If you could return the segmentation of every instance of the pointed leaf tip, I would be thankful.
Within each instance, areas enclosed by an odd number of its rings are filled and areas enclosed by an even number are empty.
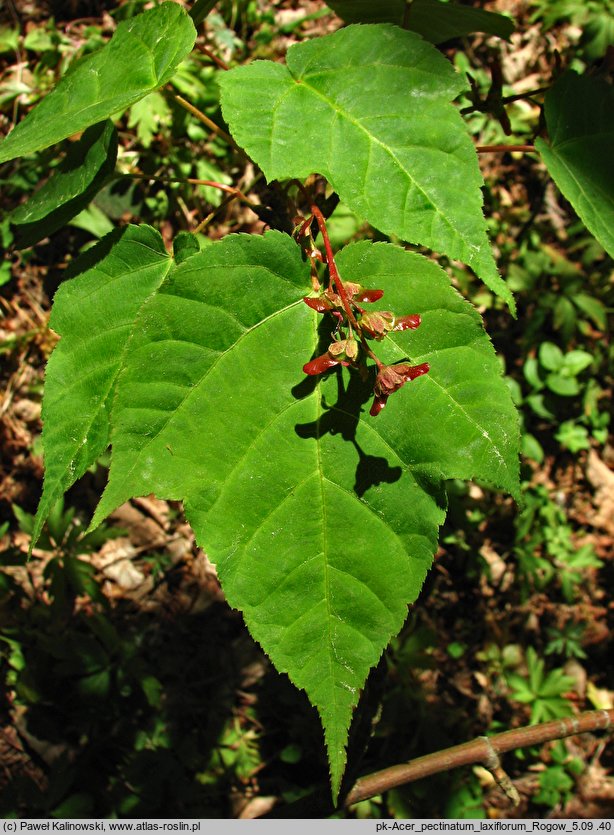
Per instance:
[[[176,2],[164,2],[158,6],[120,23],[110,42],[96,52],[79,59],[61,79],[57,85],[14,129],[0,145],[0,163],[44,149],[90,126],[122,111],[165,84],[172,76],[181,61],[192,49],[196,35],[195,27],[186,12]]]

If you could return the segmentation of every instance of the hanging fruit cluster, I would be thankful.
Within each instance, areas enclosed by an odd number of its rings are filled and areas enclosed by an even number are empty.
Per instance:
[[[404,363],[384,365],[369,346],[368,340],[381,341],[391,332],[415,329],[421,324],[420,314],[398,316],[390,311],[367,311],[360,305],[377,301],[383,297],[382,289],[368,289],[359,284],[342,281],[334,259],[323,215],[316,205],[312,205],[312,216],[299,227],[299,234],[303,236],[313,221],[317,221],[324,240],[330,280],[328,287],[316,296],[304,298],[305,303],[318,313],[331,315],[336,321],[327,352],[303,365],[303,371],[309,375],[319,375],[338,365],[355,367],[366,381],[368,376],[367,359],[372,359],[376,363],[377,373],[374,388],[374,398],[370,411],[371,416],[376,416],[385,406],[389,396],[400,389],[405,383],[429,372],[429,363],[414,366]],[[319,254],[312,246],[311,254]]]

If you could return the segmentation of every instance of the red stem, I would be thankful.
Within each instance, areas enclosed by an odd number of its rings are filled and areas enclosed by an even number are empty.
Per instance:
[[[197,48],[219,67],[221,70],[227,71],[231,68],[220,58],[204,45],[197,45]]]
[[[346,292],[335,262],[329,237],[324,218],[318,207],[314,203],[311,207],[312,214],[316,219],[325,244],[326,256],[330,276],[341,299],[349,321],[358,329],[358,325],[352,310],[349,299]]]
[[[329,270],[330,277],[343,304],[348,320],[355,330],[360,336],[360,340],[363,348],[369,357],[373,359],[379,369],[381,369],[383,364],[370,348],[351,308],[351,304],[336,265],[324,217],[317,206],[314,203],[311,207],[312,215],[315,217],[324,241],[327,263]]]
[[[195,185],[207,186],[221,190],[229,194],[236,194],[240,193],[238,189],[228,185],[219,183],[215,181],[201,179],[187,178],[184,182]]]
[[[490,145],[476,146],[476,150],[478,153],[482,153],[514,151],[519,152],[535,152],[536,148],[532,145],[514,145],[501,144],[497,145]]]

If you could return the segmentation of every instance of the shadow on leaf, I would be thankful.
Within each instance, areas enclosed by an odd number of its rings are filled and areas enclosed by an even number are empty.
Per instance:
[[[369,454],[360,445],[356,439],[356,431],[364,405],[373,396],[374,369],[372,369],[367,381],[362,380],[357,372],[351,370],[346,388],[342,372],[340,367],[334,370],[337,382],[337,401],[330,405],[322,398],[323,413],[318,420],[294,426],[299,437],[319,439],[328,433],[341,436],[343,440],[352,444],[358,455],[355,480],[353,487],[355,493],[361,499],[370,488],[383,483],[393,483],[401,478],[402,470],[401,466],[390,466],[386,458]],[[313,393],[318,381],[318,377],[307,377],[291,391],[298,400]]]

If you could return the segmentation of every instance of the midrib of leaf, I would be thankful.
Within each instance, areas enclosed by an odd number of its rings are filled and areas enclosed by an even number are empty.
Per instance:
[[[573,168],[570,168],[569,165],[564,157],[558,155],[558,147],[554,149],[557,154],[557,162],[564,168],[576,185],[581,194],[588,201],[592,202],[590,196],[586,193],[585,189],[582,185],[580,180],[578,180]],[[593,188],[598,191],[605,201],[609,201],[611,198],[611,193],[608,191],[603,189],[598,180],[592,179],[584,178],[585,181],[588,180]]]
[[[238,458],[232,468],[224,474],[224,482],[218,494],[212,504],[208,507],[207,512],[213,511],[218,503],[224,500],[226,493],[226,485],[229,485],[233,476],[239,468],[243,465],[245,460],[253,448],[267,431],[290,410],[300,406],[300,401],[296,400],[291,402],[272,417],[259,431],[255,433],[251,441]],[[294,486],[293,490],[299,489],[306,479]],[[261,524],[275,511],[274,507]],[[257,529],[249,540],[251,540],[257,531]]]
[[[82,382],[99,374],[102,369],[110,368],[117,362],[114,360],[109,360],[90,369],[79,377],[74,378],[62,392],[57,394],[57,398],[48,402],[55,404],[58,400],[62,400],[68,397],[71,391],[75,388],[79,387]],[[89,429],[102,409],[102,405],[94,414],[94,419],[88,425]],[[107,389],[101,402],[104,404],[110,392],[111,387]],[[129,324],[124,324],[122,328],[129,330]],[[78,447],[80,449],[87,439]],[[118,330],[121,328],[115,328],[111,330]]]
[[[340,118],[344,118],[356,127],[360,129],[370,141],[369,146],[376,144],[388,154],[400,170],[407,178],[424,196],[433,208],[455,235],[459,236],[470,249],[477,249],[464,239],[464,237],[450,222],[443,212],[425,189],[403,165],[392,148],[387,145],[380,139],[370,132],[358,121],[345,110],[311,85],[302,80],[298,82],[303,84],[318,97],[332,108]],[[405,201],[405,208],[409,190],[408,186]],[[440,149],[436,149],[443,153],[449,153]]]
[[[217,358],[199,379],[198,383],[188,388],[187,392],[175,409],[170,412],[154,434],[150,436],[134,458],[132,465],[123,475],[121,481],[117,483],[114,489],[114,495],[124,495],[126,485],[133,475],[143,456],[152,444],[176,417],[185,406],[186,408],[192,396],[196,397],[199,389],[225,356],[235,350],[245,338],[274,318],[301,304],[302,300],[294,302],[270,314],[249,328],[244,327],[243,332],[236,341],[225,350],[220,352],[197,343],[189,342],[197,347],[217,354]],[[92,520],[89,530],[93,530],[111,510],[105,503],[103,495]],[[233,268],[242,267],[245,265],[232,265],[224,264],[223,268]],[[262,270],[279,278],[280,276],[267,268]],[[170,341],[183,343],[187,340],[174,339]],[[207,305],[199,299],[197,303]]]
[[[324,487],[325,483],[329,484],[333,489],[341,491],[357,502],[373,516],[379,525],[383,524],[398,542],[403,552],[407,553],[407,546],[399,535],[375,510],[369,503],[358,497],[350,490],[338,482],[332,480],[324,474],[321,455],[320,426],[324,410],[321,405],[323,401],[320,382],[314,391],[317,395],[317,437],[316,441],[317,457],[317,468],[316,473],[319,481],[323,523],[323,551],[326,582],[326,600],[329,628],[328,626],[329,643],[331,651],[329,655],[331,678],[335,685],[340,684],[350,691],[355,697],[355,689],[341,682],[337,682],[333,674],[334,668],[332,663],[333,655],[336,665],[347,667],[337,655],[333,636],[330,629],[334,616],[331,609],[330,570],[328,555],[328,545],[326,537],[328,513]],[[407,470],[414,469],[401,458],[398,450],[393,449],[387,441],[369,421],[361,418],[360,423],[377,437],[382,444],[388,449],[394,459],[400,461]],[[334,569],[348,575],[353,581],[365,586],[370,593],[378,600],[384,610],[388,611],[386,604],[363,580],[339,568]],[[336,406],[332,409],[353,419],[354,415]],[[344,622],[346,626],[356,629],[354,625]],[[341,526],[340,535],[344,534]],[[362,637],[369,637],[361,632]],[[335,699],[335,710],[338,705]]]
[[[323,475],[323,479],[336,488],[343,492],[351,498],[358,501],[377,521],[380,524],[384,524],[398,542],[403,550],[406,551],[406,546],[397,532],[391,527],[385,521],[371,506],[370,504],[362,499],[358,498],[354,492],[340,484],[330,479]],[[400,459],[397,453],[395,453],[395,457]],[[382,605],[386,606],[382,601]],[[382,441],[381,436],[378,436]]]
[[[93,96],[92,102],[71,114],[72,117],[79,117],[92,111],[96,111],[99,106],[98,99],[101,98],[100,74],[97,68],[91,66],[89,73],[94,77],[96,90],[96,95]],[[149,85],[154,89],[158,82],[158,76],[154,70],[153,76],[149,81]],[[122,95],[117,95],[107,99],[111,107],[113,101],[119,99],[121,103],[123,99]],[[153,67],[153,52],[147,48]],[[142,93],[134,93],[141,98]],[[91,57],[95,57],[94,53]],[[120,106],[123,108],[123,104]]]
[[[158,81],[159,76],[155,62],[155,58],[153,50],[149,48],[141,36],[138,35],[135,37],[135,41],[139,41],[142,45],[144,49],[149,55],[151,75],[151,83],[154,84]],[[157,37],[156,44],[160,42],[161,37]]]
[[[332,654],[335,653],[331,628],[332,623],[330,579],[328,564],[328,551],[327,522],[328,516],[324,488],[324,476],[321,455],[321,422],[324,411],[322,404],[323,401],[320,378],[315,390],[316,418],[316,452],[317,474],[319,481],[323,523],[322,526],[323,554],[327,615],[328,653],[329,675],[331,682],[335,680]],[[338,708],[338,703],[336,697],[336,688],[333,684],[332,690],[333,694],[334,710],[336,715]],[[325,735],[328,735],[328,728],[325,728]],[[317,331],[315,335],[317,345]]]
[[[266,525],[272,517],[276,515],[285,504],[293,498],[294,493],[306,484],[316,478],[320,488],[322,544],[322,559],[324,583],[324,601],[327,613],[327,656],[329,679],[333,685],[333,694],[337,683],[334,664],[345,666],[338,658],[336,651],[334,638],[331,629],[332,624],[335,617],[331,610],[330,569],[328,556],[329,550],[327,535],[328,514],[324,488],[325,482],[336,488],[343,489],[336,483],[327,478],[322,471],[320,449],[320,443],[316,442],[316,464],[315,469],[293,487],[291,491],[285,496],[262,518],[246,540],[240,545],[244,555],[254,539]],[[314,555],[295,567],[291,573],[286,575],[285,580],[289,578],[294,571],[298,571],[304,568],[305,564],[313,559],[318,559],[318,555]],[[320,604],[319,600],[305,612],[301,613],[301,617],[306,616]],[[324,710],[330,709],[328,705],[319,705]],[[333,696],[334,709],[337,710],[337,703]]]

